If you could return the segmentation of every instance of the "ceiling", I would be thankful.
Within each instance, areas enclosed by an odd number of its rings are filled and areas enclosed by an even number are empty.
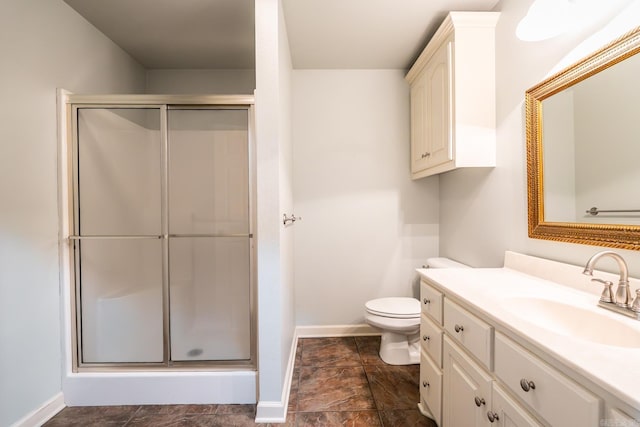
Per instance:
[[[98,29],[148,69],[254,69],[254,0],[63,0]]]
[[[283,0],[285,17],[292,59],[294,68],[401,69],[408,69],[417,57],[448,12],[454,10],[491,10],[498,0]]]
[[[449,10],[491,10],[499,0],[282,0],[292,59],[293,68],[356,69],[407,69],[417,56]],[[148,69],[246,69],[255,67],[254,52],[254,0],[63,0],[71,7]]]

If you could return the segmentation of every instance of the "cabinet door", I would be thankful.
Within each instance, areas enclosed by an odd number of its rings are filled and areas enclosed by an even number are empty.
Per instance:
[[[493,419],[492,424],[501,427],[537,427],[541,426],[528,412],[512,399],[508,395],[504,390],[494,382],[492,393],[492,412],[487,414],[489,420]]]
[[[411,169],[412,173],[416,173],[427,168],[428,164],[428,151],[426,137],[427,118],[426,107],[427,90],[426,83],[426,73],[423,72],[412,85],[410,94],[411,104]]]
[[[450,59],[452,42],[446,42],[436,51],[426,66],[426,98],[425,102],[427,122],[425,131],[427,168],[434,167],[453,159],[453,146],[451,124],[451,98]]]
[[[419,407],[424,414],[430,417],[435,421],[437,425],[441,425],[442,381],[443,374],[424,351],[421,351],[420,380],[420,394],[421,400]]]
[[[487,416],[487,411],[492,408],[491,393],[492,379],[481,367],[474,362],[445,335],[444,351],[443,398],[443,426],[463,426],[467,427],[491,425]]]

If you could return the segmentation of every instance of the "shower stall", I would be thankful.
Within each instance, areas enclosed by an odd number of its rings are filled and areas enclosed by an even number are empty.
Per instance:
[[[116,370],[255,369],[254,250],[254,169],[252,138],[253,96],[92,96],[70,95],[68,105],[68,235],[72,322],[73,363],[75,372]]]

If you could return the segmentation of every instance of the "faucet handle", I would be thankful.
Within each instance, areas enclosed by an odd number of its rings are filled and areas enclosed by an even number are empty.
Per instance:
[[[613,284],[612,282],[597,278],[592,278],[591,281],[600,283],[604,285],[604,288],[600,297],[600,301],[603,302],[610,303],[614,302],[613,292],[611,288]],[[640,311],[640,299],[636,298],[638,302],[638,311]]]
[[[636,296],[631,307],[631,310],[635,312],[640,312],[640,289],[637,289],[636,292]]]

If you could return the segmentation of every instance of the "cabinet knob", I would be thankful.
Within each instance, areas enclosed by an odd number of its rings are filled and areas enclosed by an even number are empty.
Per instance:
[[[428,387],[430,386],[429,382],[425,381],[423,381],[422,384],[424,388]]]
[[[424,341],[426,341],[430,340],[430,337],[426,335],[422,335],[424,336],[422,337]]]
[[[528,392],[535,389],[535,383],[524,378],[523,377],[520,381],[520,385],[522,389],[526,392]]]
[[[430,303],[431,301],[429,299],[425,298],[424,297],[423,302],[425,305]]]
[[[484,398],[481,398],[476,396],[474,399],[476,406],[479,407],[486,404],[486,402]]]
[[[430,156],[430,153],[428,152],[426,152],[421,155],[421,159],[422,159],[426,158]]]
[[[490,411],[488,411],[487,414],[487,416],[490,422],[492,423],[500,419],[497,413]]]
[[[460,332],[464,331],[464,327],[461,325],[456,324],[454,327],[454,329],[456,333],[460,333]]]

